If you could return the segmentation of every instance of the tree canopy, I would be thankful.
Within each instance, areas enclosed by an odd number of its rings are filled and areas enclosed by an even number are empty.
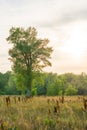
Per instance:
[[[9,32],[9,36],[6,40],[14,46],[9,50],[10,59],[13,63],[13,64],[12,68],[15,73],[19,79],[24,79],[20,81],[23,82],[23,86],[24,86],[31,91],[32,82],[33,78],[33,73],[37,71],[42,71],[43,68],[47,66],[51,66],[51,64],[49,60],[52,57],[50,57],[53,50],[52,51],[52,47],[48,47],[49,40],[47,39],[43,39],[37,38],[37,32],[35,28],[33,27],[29,27],[29,28],[25,30],[26,29],[17,27],[19,28],[12,27]]]
[[[31,91],[32,95],[47,95],[51,96],[62,95],[62,94],[64,90],[64,95],[87,95],[87,75],[82,76],[84,75],[80,74],[81,75],[75,75],[71,73],[64,74],[58,75],[54,73],[48,73],[36,72],[38,73],[34,75],[38,75],[33,78],[32,86],[32,90]],[[12,72],[7,72],[3,74],[1,72],[0,75],[0,94],[8,95],[8,94],[12,95],[25,94],[26,87],[24,85],[25,83],[24,82],[25,78],[20,76],[20,80],[18,76],[20,75],[16,75]],[[17,79],[19,81],[16,81]],[[16,85],[15,83],[16,82]]]

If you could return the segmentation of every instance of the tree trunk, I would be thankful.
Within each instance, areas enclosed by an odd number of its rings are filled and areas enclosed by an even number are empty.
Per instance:
[[[31,95],[32,83],[32,72],[31,67],[27,72],[27,95],[28,93],[30,97]]]

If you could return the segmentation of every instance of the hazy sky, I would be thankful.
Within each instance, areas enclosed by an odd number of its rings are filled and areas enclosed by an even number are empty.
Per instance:
[[[31,26],[36,28],[38,32],[39,37],[42,38],[47,38],[50,40],[49,45],[53,47],[54,51],[53,51],[51,60],[52,66],[45,69],[47,71],[49,71],[59,73],[63,73],[68,72],[77,73],[86,72],[87,74],[87,0],[0,0],[0,72],[5,72],[11,69],[11,64],[9,60],[8,61],[9,54],[8,56],[8,51],[10,47],[6,40],[9,34],[9,30],[12,26],[17,27],[22,27],[26,28]]]

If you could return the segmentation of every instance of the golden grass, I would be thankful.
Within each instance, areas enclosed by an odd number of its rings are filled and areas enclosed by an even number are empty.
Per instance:
[[[85,109],[84,108],[83,97],[79,96],[73,97],[69,96],[64,98],[64,103],[61,102],[61,97],[47,97],[43,96],[39,97],[35,97],[31,98],[26,101],[24,97],[20,96],[20,102],[18,101],[18,97],[16,96],[10,96],[10,99],[11,101],[9,106],[6,105],[5,96],[1,96],[0,99],[0,130],[87,130],[87,110]]]

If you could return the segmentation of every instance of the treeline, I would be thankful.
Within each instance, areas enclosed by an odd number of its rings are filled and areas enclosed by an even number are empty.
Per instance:
[[[87,75],[85,73],[79,74],[81,75],[76,75],[72,73],[67,73],[59,75],[54,73],[40,73],[38,72],[34,74],[34,76],[32,84],[32,91],[31,89],[32,95],[46,95],[50,96],[63,95],[61,94],[68,95],[87,95]],[[21,82],[22,82],[21,80],[17,81],[17,77],[11,72],[9,71],[5,73],[0,73],[0,95],[13,95],[26,94],[27,90],[26,91],[26,86],[22,86]]]

